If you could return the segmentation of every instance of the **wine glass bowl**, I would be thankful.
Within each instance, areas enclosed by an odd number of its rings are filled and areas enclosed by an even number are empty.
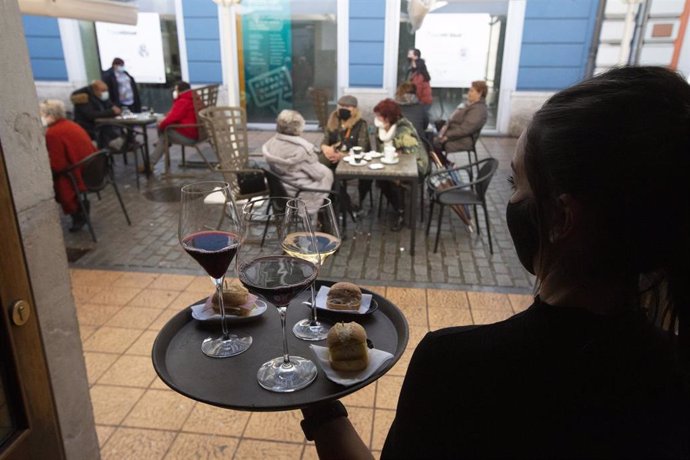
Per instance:
[[[208,181],[185,185],[181,190],[181,207],[178,234],[183,249],[202,266],[215,284],[221,316],[222,335],[216,338],[210,337],[203,341],[201,348],[205,355],[214,358],[225,358],[237,355],[247,350],[252,345],[252,337],[244,333],[230,333],[227,327],[222,293],[225,275],[238,250],[241,233],[241,221],[238,215],[227,183],[218,181]]]
[[[277,308],[280,315],[283,345],[283,355],[264,363],[257,372],[257,380],[262,387],[270,391],[279,392],[292,392],[308,386],[317,376],[317,366],[311,361],[302,357],[289,355],[286,331],[286,315],[288,306],[293,299],[312,284],[318,275],[318,263],[286,253],[283,244],[288,234],[301,233],[299,241],[317,248],[304,202],[285,198],[270,197],[250,200],[243,208],[243,232],[237,256],[237,269],[241,283],[253,293],[263,298]]]

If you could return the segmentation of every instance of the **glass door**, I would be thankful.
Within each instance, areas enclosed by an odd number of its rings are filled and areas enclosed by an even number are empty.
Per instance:
[[[291,1],[287,0],[244,0],[239,7],[238,38],[240,77],[240,95],[250,123],[273,123],[278,113],[285,108],[299,111],[309,123],[316,120],[311,94],[316,90],[324,90],[331,98],[335,97],[337,77],[336,69],[337,51],[336,0]]]

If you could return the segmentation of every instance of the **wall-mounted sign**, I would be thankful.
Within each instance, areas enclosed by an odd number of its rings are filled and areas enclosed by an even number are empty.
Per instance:
[[[292,86],[291,72],[292,62],[291,15],[289,0],[243,0],[242,5],[242,39],[247,112],[254,114],[263,114],[273,116],[283,109],[292,108]]]
[[[451,14],[433,13],[427,15],[421,27],[415,34],[415,47],[419,49],[430,73],[432,86],[440,88],[469,88],[473,80],[485,80],[489,49],[490,25],[490,14]]]

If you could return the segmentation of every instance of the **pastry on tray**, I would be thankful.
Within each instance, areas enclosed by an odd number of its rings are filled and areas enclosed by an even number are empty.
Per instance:
[[[368,356],[367,337],[365,329],[359,324],[355,322],[338,322],[329,330],[326,341],[329,351],[329,358],[331,366],[334,370],[343,371],[360,371],[365,369],[368,364]]]
[[[362,301],[362,294],[361,290],[357,285],[347,282],[339,282],[332,285],[327,295],[326,305],[327,309],[338,310],[358,311]]]
[[[251,296],[246,288],[238,284],[225,284],[223,288],[223,302],[226,314],[238,316],[242,317],[249,316],[255,307],[255,298]],[[218,301],[218,295],[217,292],[207,300],[215,312],[220,314],[220,305]]]

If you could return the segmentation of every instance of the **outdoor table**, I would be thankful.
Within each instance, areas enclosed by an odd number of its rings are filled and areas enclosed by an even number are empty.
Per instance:
[[[369,162],[365,165],[354,166],[347,162],[342,160],[339,162],[335,171],[335,180],[343,187],[344,181],[352,179],[361,179],[382,180],[406,182],[410,185],[410,199],[408,200],[408,225],[410,229],[410,255],[414,257],[415,251],[415,237],[416,209],[415,205],[419,178],[416,159],[413,155],[405,154],[398,154],[399,162],[393,165],[385,164],[383,169],[379,169],[373,170],[368,167],[372,164],[380,163],[380,159],[375,159]],[[343,226],[345,226],[346,217],[345,210],[343,210]]]
[[[147,178],[150,177],[151,171],[149,153],[148,138],[147,127],[152,124],[156,123],[158,119],[155,114],[145,113],[138,113],[130,117],[125,117],[119,116],[111,118],[99,118],[94,121],[98,125],[103,125],[107,124],[116,125],[126,129],[133,129],[141,126],[143,134],[143,148],[144,156],[143,160],[144,164],[144,170]]]
[[[249,411],[283,411],[301,408],[320,402],[339,399],[372,383],[391,369],[404,352],[408,339],[408,327],[404,316],[398,308],[381,296],[363,289],[363,293],[371,293],[380,308],[368,315],[338,315],[327,318],[320,314],[320,321],[331,323],[338,321],[356,321],[364,327],[375,348],[392,353],[394,357],[385,363],[370,377],[363,381],[350,386],[342,386],[327,379],[317,359],[309,348],[310,344],[325,346],[325,341],[309,342],[298,339],[291,333],[293,325],[310,314],[308,307],[301,303],[308,298],[308,290],[296,297],[288,308],[287,321],[287,331],[290,354],[305,357],[315,362],[318,369],[317,378],[306,388],[290,393],[277,393],[263,389],[257,382],[257,371],[264,362],[282,355],[282,340],[279,314],[274,306],[269,304],[265,313],[251,322],[229,323],[230,333],[241,330],[253,336],[253,343],[247,351],[234,357],[219,359],[207,357],[201,352],[201,344],[204,338],[221,334],[219,321],[197,321],[192,318],[190,308],[186,308],[173,317],[160,331],[153,345],[152,358],[154,367],[159,377],[173,390],[192,399],[224,408]],[[322,285],[331,286],[332,281],[316,281],[316,290]]]

